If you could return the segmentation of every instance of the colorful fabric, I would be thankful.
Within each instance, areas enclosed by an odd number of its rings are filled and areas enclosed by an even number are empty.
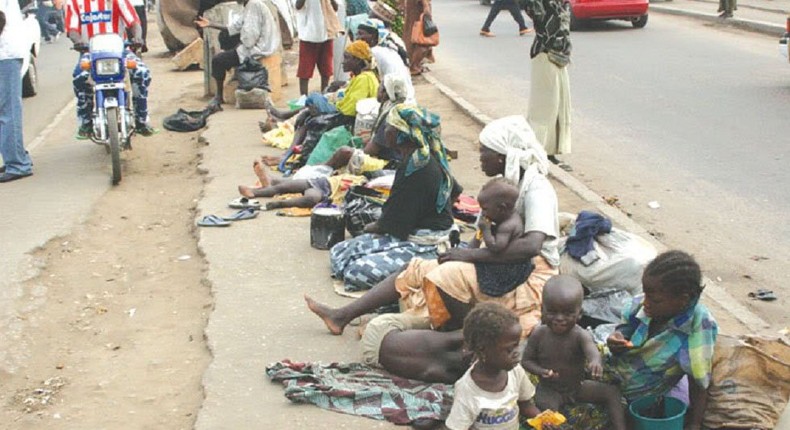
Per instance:
[[[634,348],[610,357],[610,364],[615,372],[622,380],[622,393],[629,401],[648,396],[664,394],[674,387],[685,374],[700,387],[707,388],[710,384],[714,347],[718,331],[717,323],[705,306],[697,302],[693,303],[687,310],[669,321],[665,329],[651,337],[647,337],[651,318],[645,314],[643,306],[644,294],[633,298],[625,306],[622,313],[622,322],[616,329],[634,344]]]
[[[65,15],[66,33],[78,32],[86,42],[98,34],[114,33],[126,37],[123,29],[129,28],[141,22],[134,8],[128,0],[95,1],[89,0],[67,0]]]
[[[439,162],[444,175],[436,202],[436,212],[443,212],[449,202],[453,184],[446,152],[440,137],[440,117],[416,105],[404,104],[398,104],[389,113],[387,119],[388,124],[399,131],[397,143],[400,145],[407,141],[417,144],[417,149],[413,152],[407,163],[405,175],[408,176],[427,165],[429,160],[433,157]]]
[[[362,14],[368,14],[371,10],[368,4],[367,0],[346,0],[346,16],[352,16]]]
[[[376,76],[372,71],[367,70],[357,75],[352,77],[347,86],[343,98],[336,103],[337,109],[346,116],[356,116],[356,105],[358,101],[368,98],[376,98],[379,86],[379,82]]]
[[[313,363],[294,363],[288,360],[272,364],[266,368],[266,374],[274,382],[280,382],[284,385],[286,398],[295,403],[311,403],[324,409],[347,414],[388,421],[400,425],[406,425],[418,419],[445,420],[453,403],[452,386],[436,383],[431,384],[397,377],[379,369],[375,369],[359,363],[333,363],[329,364]]]
[[[570,63],[571,46],[570,35],[570,3],[557,0],[526,0],[525,10],[533,22],[536,34],[530,52],[531,59],[544,52],[548,54],[551,62],[562,68]]]
[[[369,45],[365,42],[361,40],[357,40],[346,46],[348,47],[344,50],[356,58],[360,59],[369,63],[371,61],[372,55]]]
[[[305,104],[306,107],[314,106],[320,114],[337,112],[336,107],[331,104],[324,95],[318,92],[312,92],[306,97]]]
[[[409,240],[402,240],[390,235],[364,234],[335,245],[330,251],[330,259],[332,276],[345,281],[345,290],[350,291],[357,291],[370,289],[391,274],[397,271],[414,258],[434,259],[438,257],[437,244],[427,244],[421,245]],[[421,230],[414,234],[436,233],[427,230]]]

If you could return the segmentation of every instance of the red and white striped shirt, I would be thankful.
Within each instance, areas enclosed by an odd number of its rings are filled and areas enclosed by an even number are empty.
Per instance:
[[[78,32],[88,41],[95,35],[107,33],[115,33],[125,37],[125,29],[141,22],[129,0],[66,0],[66,10],[65,17],[67,32]]]

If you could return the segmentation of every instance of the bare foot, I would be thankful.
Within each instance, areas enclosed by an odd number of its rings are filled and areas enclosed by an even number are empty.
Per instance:
[[[249,198],[254,198],[255,196],[251,187],[243,185],[238,185],[238,190],[241,196]]]
[[[335,313],[335,310],[319,303],[315,301],[305,294],[304,298],[309,309],[320,318],[323,320],[330,333],[334,335],[342,335],[345,325],[345,324],[334,319],[332,314]]]
[[[266,165],[269,166],[279,166],[279,165],[281,161],[281,157],[277,156],[261,156],[261,162]]]
[[[266,165],[261,161],[256,160],[253,164],[253,169],[260,183],[260,187],[268,187],[270,184],[270,179],[267,172]]]

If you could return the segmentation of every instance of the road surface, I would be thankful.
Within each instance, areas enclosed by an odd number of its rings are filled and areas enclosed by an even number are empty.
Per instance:
[[[576,176],[601,195],[618,198],[620,207],[669,246],[691,251],[699,258],[708,276],[719,281],[734,296],[744,300],[749,290],[760,287],[774,289],[782,299],[775,304],[748,303],[771,322],[784,326],[789,320],[782,307],[790,293],[790,227],[786,222],[790,207],[790,171],[785,167],[790,156],[790,121],[786,121],[790,95],[790,76],[787,64],[779,59],[774,38],[728,29],[716,28],[691,19],[653,13],[646,28],[636,30],[627,22],[606,22],[572,33],[573,53],[570,71],[573,115],[573,154],[563,158],[574,167]],[[477,34],[489,8],[468,0],[433,0],[434,14],[443,38],[437,53],[438,62],[430,67],[434,76],[492,117],[526,113],[529,94],[529,47],[534,36],[518,37],[516,23],[503,12],[491,28],[496,38],[483,38]],[[649,209],[648,202],[658,201],[660,209]]]

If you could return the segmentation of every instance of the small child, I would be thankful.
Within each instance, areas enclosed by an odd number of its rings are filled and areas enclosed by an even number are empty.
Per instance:
[[[603,373],[602,358],[590,333],[577,325],[582,310],[583,288],[579,281],[567,275],[559,275],[551,278],[545,285],[543,291],[543,324],[535,328],[529,337],[522,362],[523,368],[540,378],[535,397],[537,408],[558,411],[562,405],[577,402],[601,403],[606,404],[613,430],[626,430],[624,407],[619,390],[616,386],[585,379],[585,360],[586,368],[594,379],[600,379]]]
[[[524,231],[524,222],[515,207],[519,196],[519,191],[517,187],[505,179],[497,178],[485,183],[477,199],[481,209],[477,235],[469,244],[469,248],[479,248],[482,240],[487,248],[496,254],[503,252],[511,242],[522,235]],[[532,271],[533,267],[530,261],[514,263],[475,263],[476,270],[480,291],[492,297],[499,297],[508,293],[526,281]]]
[[[452,430],[485,429],[518,429],[520,414],[532,419],[540,412],[532,401],[535,389],[524,370],[519,364],[519,345],[522,329],[515,314],[498,304],[484,302],[476,306],[464,320],[463,334],[466,347],[477,359],[467,371],[455,384],[455,399],[444,426]]]
[[[718,330],[717,323],[706,307],[699,302],[703,290],[701,268],[692,256],[682,251],[673,250],[660,254],[645,268],[642,279],[643,295],[636,296],[623,309],[622,322],[606,341],[613,355],[610,360],[613,369],[622,379],[622,393],[628,401],[648,396],[660,396],[672,391],[682,396],[687,393],[677,393],[675,389],[685,375],[688,380],[689,410],[687,414],[686,429],[700,429],[702,424],[707,400],[707,392],[712,376],[712,361]]]

